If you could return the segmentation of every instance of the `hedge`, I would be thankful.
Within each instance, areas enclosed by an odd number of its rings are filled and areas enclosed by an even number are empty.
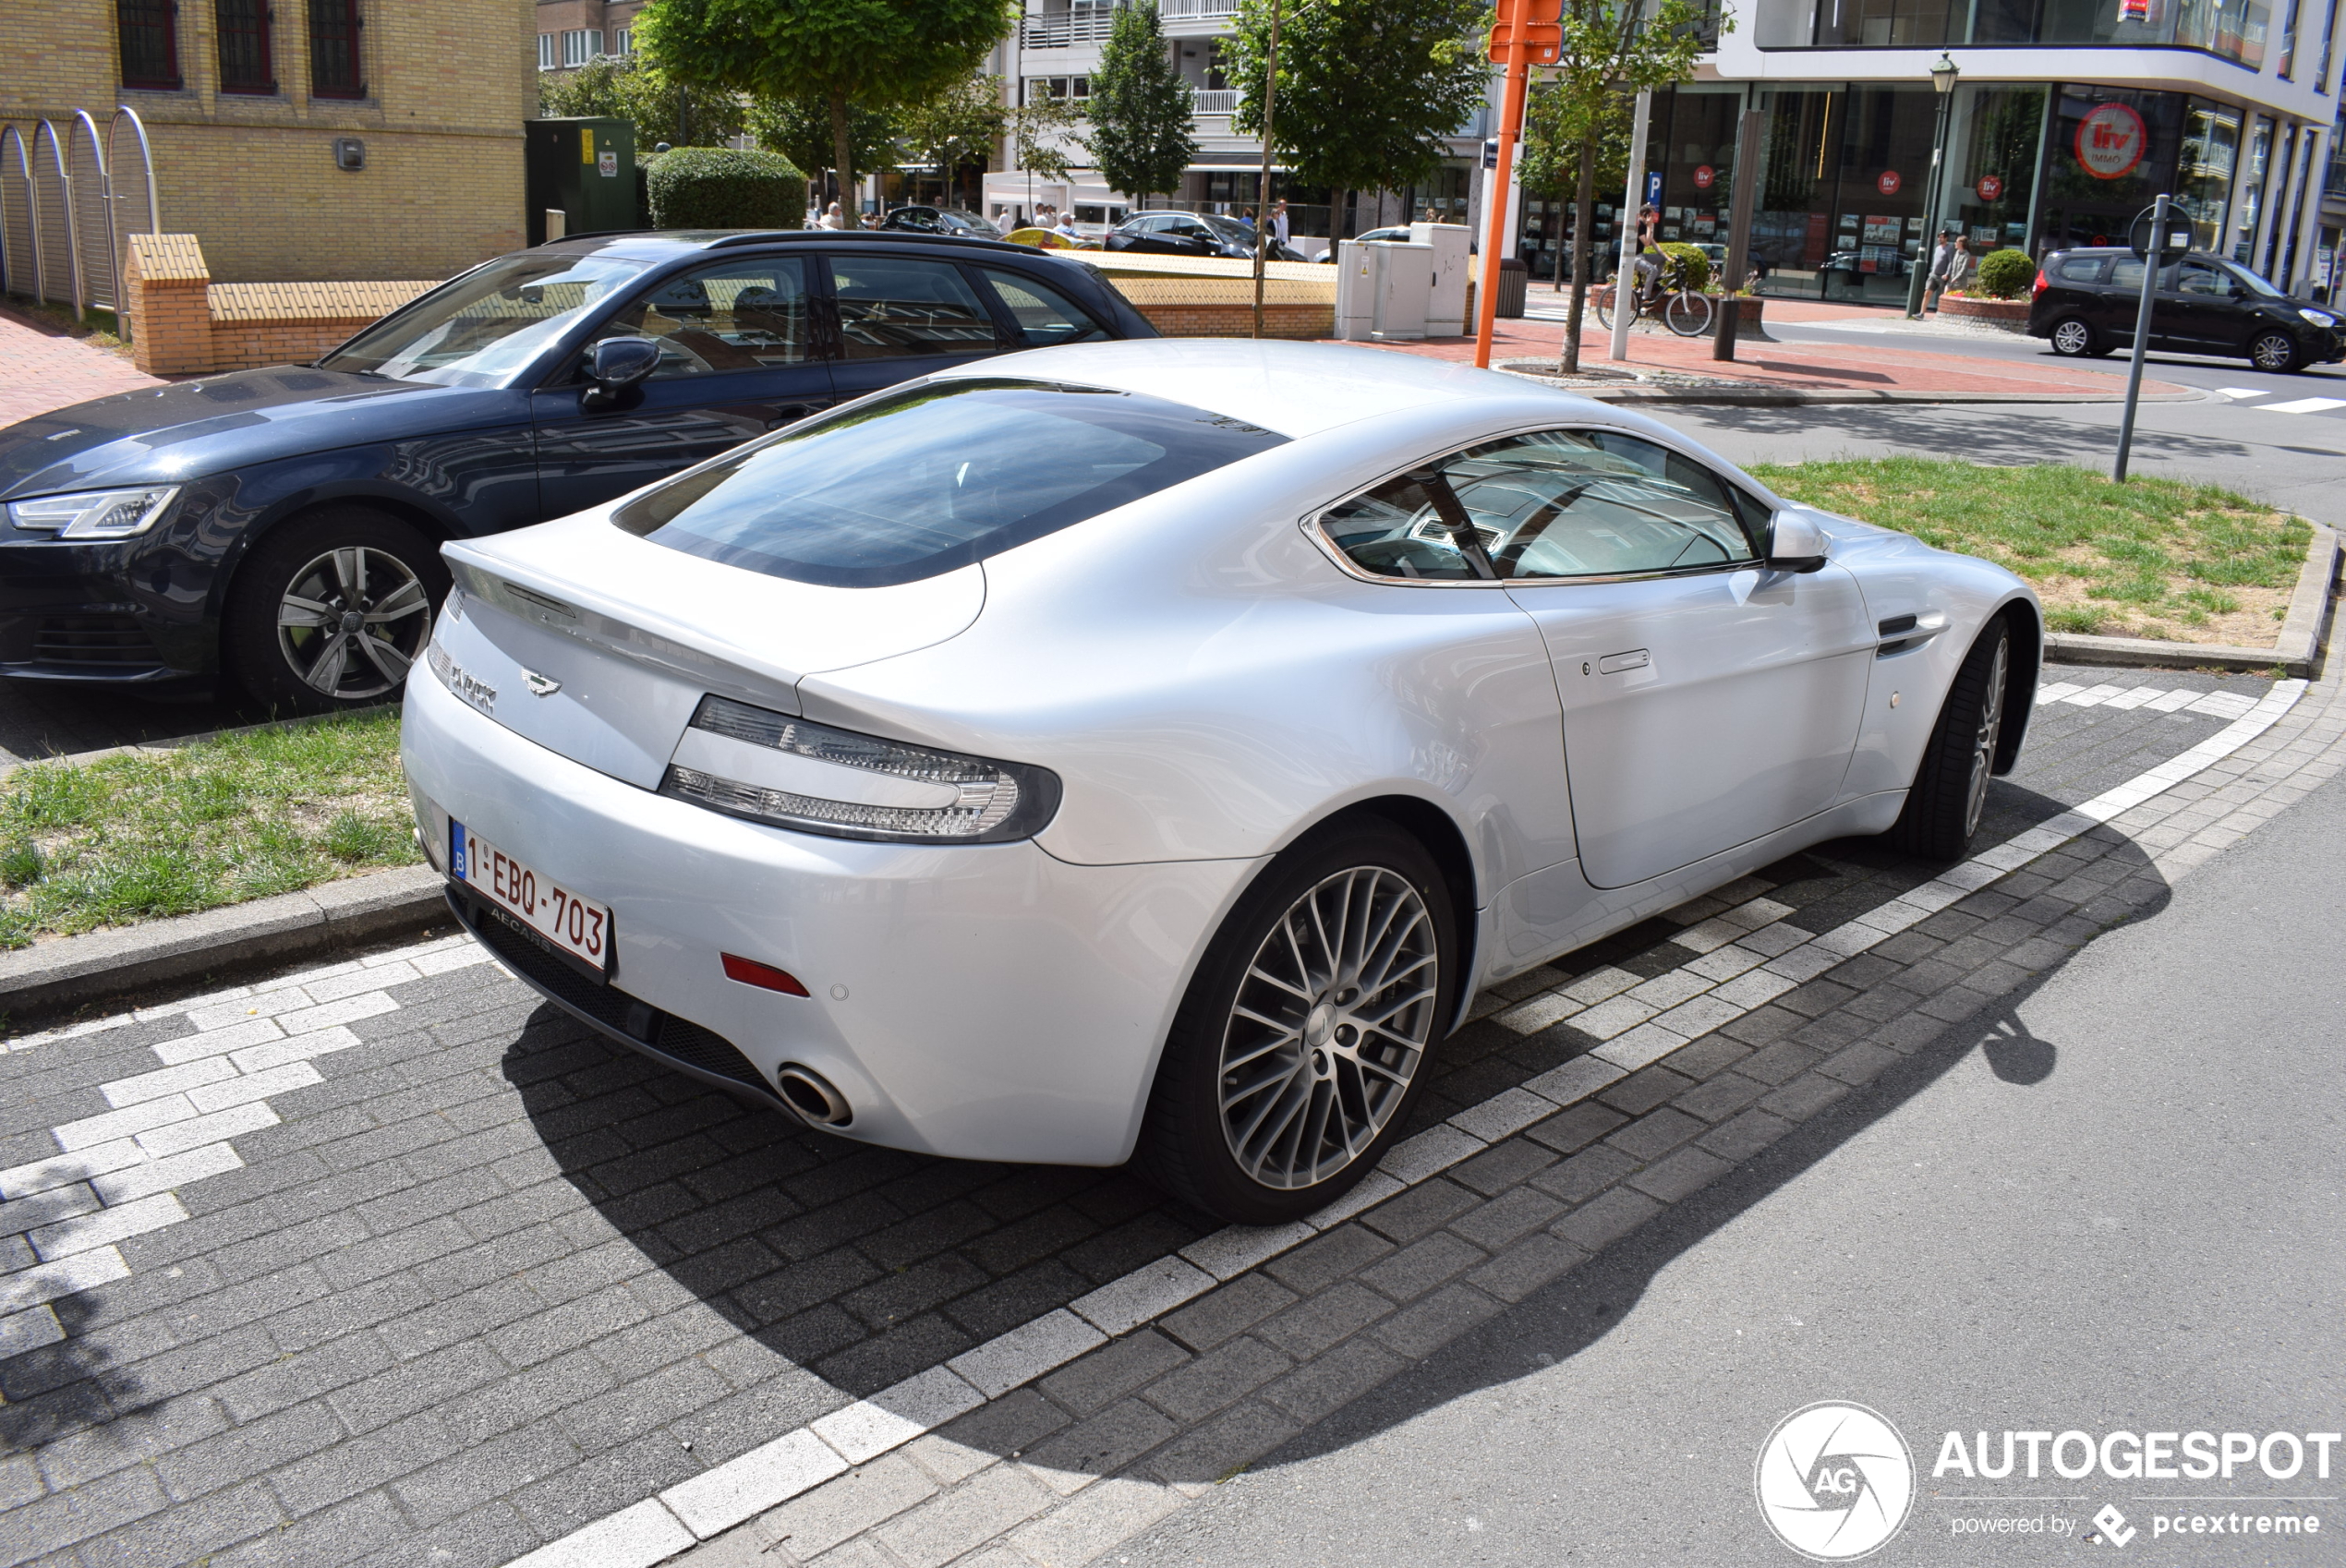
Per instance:
[[[2016,299],[2029,293],[2038,271],[2037,263],[2023,250],[2007,247],[1991,252],[1980,259],[1977,271],[1977,286],[1981,294],[1996,299]]]
[[[657,229],[801,228],[804,223],[807,180],[785,157],[771,152],[687,147],[655,155],[645,164],[645,192],[649,224]]]
[[[1663,254],[1678,262],[1678,274],[1685,287],[1695,292],[1703,292],[1710,286],[1712,264],[1708,254],[1691,244],[1676,242],[1663,242],[1659,247]]]

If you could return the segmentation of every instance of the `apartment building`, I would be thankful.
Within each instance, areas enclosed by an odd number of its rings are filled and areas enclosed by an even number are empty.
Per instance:
[[[0,0],[11,57],[0,78],[0,121],[13,125],[37,156],[44,120],[65,139],[71,158],[77,111],[103,127],[117,106],[130,106],[144,124],[151,144],[163,229],[197,235],[215,282],[441,277],[522,244],[522,120],[535,112],[534,81],[523,64],[532,6],[519,0]],[[13,186],[6,214],[13,256],[31,249]]]
[[[648,0],[535,0],[537,70],[550,71],[575,68],[602,54],[623,59],[634,54],[634,20]]]

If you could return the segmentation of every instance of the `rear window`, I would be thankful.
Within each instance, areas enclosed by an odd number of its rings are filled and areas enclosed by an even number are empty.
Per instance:
[[[1234,419],[1147,395],[1069,385],[974,378],[913,384],[825,420],[810,420],[649,490],[614,513],[615,525],[671,548],[777,577],[838,586],[881,586],[933,576],[1016,547],[1285,442],[1286,437]]]

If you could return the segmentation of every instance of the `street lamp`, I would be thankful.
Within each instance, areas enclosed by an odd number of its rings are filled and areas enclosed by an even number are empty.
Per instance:
[[[1911,269],[1906,315],[1910,319],[1919,319],[1940,221],[1941,191],[1953,89],[1961,73],[1950,54],[1942,51],[1941,58],[1929,68],[1938,102],[1934,144],[1926,195],[1926,222],[1917,265]]]

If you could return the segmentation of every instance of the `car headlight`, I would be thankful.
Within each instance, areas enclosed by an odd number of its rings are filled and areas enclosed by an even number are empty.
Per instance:
[[[2334,328],[2337,324],[2336,318],[2328,314],[2310,308],[2300,308],[2298,314],[2306,321],[2317,327],[2326,329]]]
[[[179,486],[85,491],[37,497],[6,503],[9,520],[19,530],[46,533],[64,539],[117,539],[143,534],[152,526],[179,493]]]
[[[826,726],[713,695],[704,696],[664,776],[659,793],[750,820],[828,836],[892,842],[991,843],[1028,838],[1051,819],[1061,793],[1058,778],[1046,769],[948,753]]]

